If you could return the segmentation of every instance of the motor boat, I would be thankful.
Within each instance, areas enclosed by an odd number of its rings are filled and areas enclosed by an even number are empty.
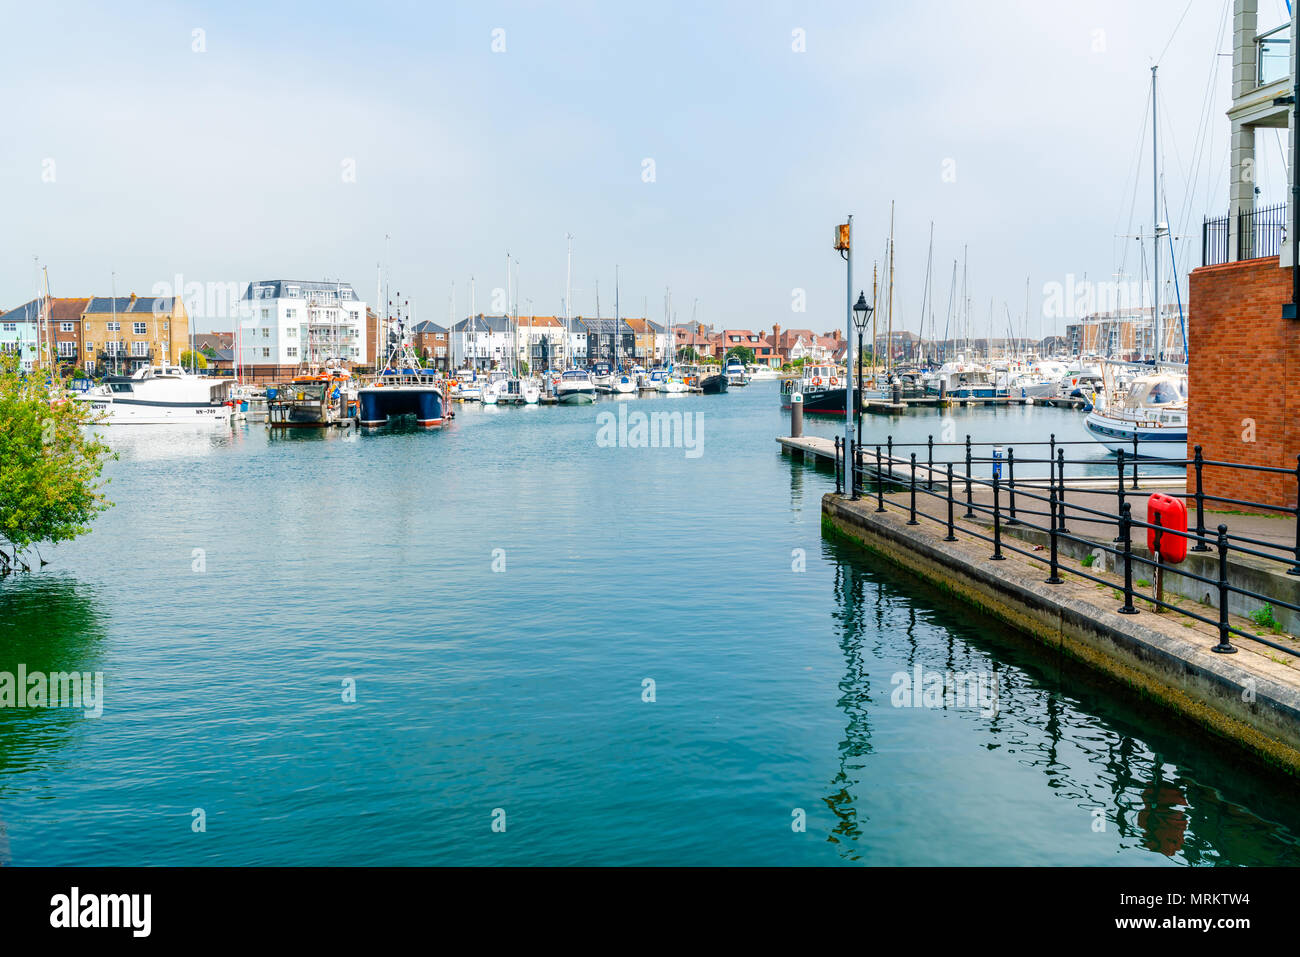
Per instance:
[[[726,362],[723,372],[728,386],[747,386],[750,380],[743,363],[737,356],[731,356]]]
[[[797,393],[802,395],[804,412],[845,414],[847,404],[845,374],[833,365],[804,366],[802,373],[783,377],[781,381],[780,398],[782,409],[790,409],[793,395]]]
[[[594,402],[596,392],[596,388],[588,371],[584,369],[570,368],[562,373],[555,387],[555,392],[558,402],[565,404],[588,404]]]

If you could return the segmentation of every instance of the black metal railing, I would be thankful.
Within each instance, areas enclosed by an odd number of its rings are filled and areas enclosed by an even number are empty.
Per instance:
[[[1117,591],[1123,614],[1138,614],[1135,597],[1149,603],[1157,613],[1170,611],[1218,629],[1217,653],[1234,653],[1233,634],[1291,655],[1300,650],[1233,624],[1228,611],[1232,595],[1300,615],[1300,606],[1273,595],[1266,595],[1231,582],[1230,569],[1232,556],[1248,556],[1256,566],[1300,577],[1300,455],[1294,470],[1206,459],[1200,446],[1185,460],[1159,460],[1159,465],[1185,468],[1187,472],[1139,476],[1137,453],[1117,452],[1112,465],[1113,484],[1103,485],[1104,475],[1075,476],[1074,482],[1087,481],[1086,493],[1114,500],[1114,510],[1094,508],[1078,500],[1066,477],[1066,466],[1095,467],[1106,460],[1067,458],[1067,448],[1101,444],[1091,440],[1016,443],[1001,454],[1002,443],[973,442],[968,434],[963,442],[895,443],[891,434],[884,443],[860,446],[835,438],[836,492],[857,500],[867,491],[879,514],[890,505],[907,512],[909,526],[926,519],[946,529],[945,541],[958,541],[958,534],[991,544],[991,561],[1005,560],[1007,551],[1041,562],[1045,546],[1049,565],[1048,584],[1061,584],[1060,546],[1066,542],[1078,544],[1094,555],[1105,553],[1123,584],[1089,573],[1090,564],[1071,568],[1069,573]],[[1286,476],[1296,491],[1295,503],[1282,505],[1211,494],[1205,488],[1206,469]],[[1283,543],[1232,533],[1226,523],[1206,528],[1206,504],[1226,505],[1295,517],[1294,537]],[[1157,513],[1149,523],[1133,517],[1133,501],[1143,478],[1173,478],[1183,474],[1182,488],[1161,488],[1160,493],[1184,500],[1188,511],[1187,531],[1162,526]],[[1171,574],[1196,582],[1217,598],[1217,617],[1208,617],[1185,605],[1164,601],[1162,576]],[[1160,543],[1167,535],[1187,539],[1189,553],[1212,553],[1217,560],[1212,578],[1160,560]],[[1006,527],[1042,532],[1048,540],[1036,550],[1007,542]],[[1112,540],[1075,534],[1069,528],[1070,519],[1116,529]],[[1156,594],[1136,593],[1133,573],[1148,568],[1158,577]],[[1134,552],[1133,535],[1149,533],[1157,547],[1149,556]],[[944,514],[932,514],[917,506],[918,493],[945,505]],[[963,507],[962,518],[992,525],[988,533],[956,522],[955,507]],[[989,491],[990,503],[975,501],[975,488]],[[886,487],[906,494],[899,500],[886,496]],[[924,449],[925,464],[918,463],[918,449]]]
[[[1236,224],[1235,237],[1232,229],[1233,217],[1231,213],[1221,217],[1204,217],[1202,229],[1202,265],[1217,265],[1233,261],[1242,261],[1278,255],[1285,237],[1287,221],[1287,204],[1283,203],[1270,206],[1238,210],[1235,216]]]

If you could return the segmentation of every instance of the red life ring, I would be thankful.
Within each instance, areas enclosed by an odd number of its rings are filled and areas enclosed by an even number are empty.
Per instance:
[[[829,379],[830,385],[834,386],[838,384],[837,378],[833,376]]]
[[[816,376],[813,380],[813,385],[817,386],[821,386],[821,378]]]

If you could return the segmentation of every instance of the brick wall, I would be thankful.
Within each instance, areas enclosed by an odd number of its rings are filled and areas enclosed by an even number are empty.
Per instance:
[[[1290,386],[1300,369],[1300,322],[1281,319],[1282,305],[1291,299],[1291,271],[1279,268],[1278,256],[1268,258],[1199,268],[1190,273],[1189,316],[1189,457],[1197,444],[1206,458],[1295,470],[1300,449],[1300,386]],[[1206,469],[1204,479],[1207,494],[1294,506],[1297,495],[1295,476]],[[1189,489],[1195,488],[1189,468]]]

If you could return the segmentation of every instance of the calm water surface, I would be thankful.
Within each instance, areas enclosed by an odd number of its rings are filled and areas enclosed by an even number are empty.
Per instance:
[[[819,506],[832,474],[780,457],[773,437],[787,431],[772,382],[724,395],[634,400],[628,410],[700,413],[702,450],[600,447],[596,407],[466,409],[442,432],[273,436],[256,423],[219,433],[145,428],[112,431],[111,509],[85,539],[45,552],[48,568],[0,583],[0,670],[103,671],[107,691],[102,718],[64,709],[0,709],[0,860],[15,864],[1110,864],[1292,864],[1300,862],[1300,805],[1291,786],[1245,764],[1188,728],[1033,648],[969,609],[821,534]],[[976,673],[997,681],[999,709],[893,707],[893,675],[914,669]],[[1082,436],[1077,413],[1019,408],[955,411],[959,434],[998,440]],[[868,436],[939,434],[936,413],[868,422]],[[505,812],[506,832],[492,831],[495,809]],[[206,816],[206,832],[191,827],[196,808]],[[833,421],[808,430],[834,435]]]

